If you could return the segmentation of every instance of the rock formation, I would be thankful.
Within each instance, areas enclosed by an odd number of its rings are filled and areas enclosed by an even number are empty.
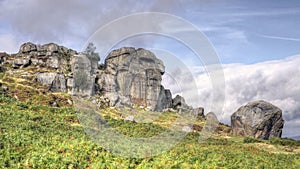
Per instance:
[[[79,53],[73,50],[51,43],[43,45],[36,45],[30,42],[28,42],[21,45],[19,52],[10,56],[7,56],[1,53],[1,63],[5,61],[5,64],[11,64],[14,69],[20,69],[25,68],[31,66],[35,72],[36,81],[48,87],[50,92],[68,92],[74,95],[81,93],[81,96],[92,96],[95,92],[95,83],[96,75],[98,67],[98,61],[94,62],[90,61],[85,54]],[[79,83],[79,78],[81,78],[81,83]]]
[[[255,137],[253,138],[269,139],[273,137],[281,137],[283,125],[284,125],[284,121],[282,117],[282,110],[275,106],[270,103],[261,100],[257,101],[251,102],[246,105],[239,108],[236,112],[232,114],[231,119],[231,123],[234,135],[246,136]]]
[[[77,53],[76,51],[51,43],[43,45],[36,45],[30,42],[26,43],[22,44],[17,54],[7,55],[2,54],[1,59],[1,63],[5,65],[10,65],[15,69],[20,69],[32,66],[32,71],[36,71],[35,72],[36,81],[49,87],[49,92],[67,92],[68,90],[67,81],[68,83],[68,78],[66,75],[71,72],[71,60]]]
[[[101,108],[109,106],[120,107],[129,107],[130,109],[134,107],[144,108],[151,111],[169,111],[183,113],[190,112],[197,118],[205,118],[204,113],[204,108],[201,107],[194,109],[186,103],[184,98],[178,95],[174,99],[169,89],[164,88],[161,83],[165,68],[163,62],[156,57],[152,52],[144,49],[137,49],[130,47],[125,47],[114,50],[106,57],[104,64],[99,65],[99,60],[88,53],[79,53],[73,50],[51,43],[43,45],[37,45],[29,42],[21,45],[19,52],[15,54],[0,53],[0,72],[6,76],[17,76],[25,85],[20,85],[32,88],[36,86],[41,87],[37,91],[43,94],[46,92],[64,92],[74,96],[78,96],[87,98]],[[264,101],[255,101],[239,108],[231,117],[232,130],[235,135],[248,136],[256,138],[267,139],[274,137],[281,137],[284,121],[282,118],[282,111],[277,107]],[[13,91],[8,84],[15,83],[14,79],[7,78],[5,82],[1,81],[0,86],[0,93],[8,94],[10,90],[14,94],[18,93],[20,89]],[[195,126],[185,126],[182,131],[189,132],[195,130],[199,131],[203,128]],[[134,116],[125,116],[124,120],[135,122]],[[50,103],[51,106],[57,106],[56,95]],[[25,98],[32,95],[25,92]],[[67,100],[69,105],[73,104],[72,100]],[[32,83],[41,83],[31,87]]]
[[[76,51],[69,49],[66,48],[62,46],[59,46],[53,43],[51,43],[43,45],[36,45],[30,42],[29,42],[22,44],[19,51],[16,55],[15,53],[13,60],[10,62],[12,63],[14,68],[20,68],[25,67],[30,65],[34,65],[38,67],[49,67],[47,68],[58,70],[59,74],[69,70],[70,66],[69,62],[72,56],[76,55],[77,53]]]
[[[161,84],[162,79],[165,69],[163,62],[156,57],[152,52],[144,49],[137,49],[130,47],[126,47],[114,50],[107,56],[103,65],[98,65],[99,60],[94,60],[85,53],[79,53],[73,50],[51,43],[43,45],[38,45],[28,42],[21,45],[19,52],[16,54],[9,55],[5,53],[0,53],[0,65],[10,65],[13,69],[9,71],[12,72],[22,69],[30,70],[29,74],[35,76],[35,81],[48,87],[48,92],[68,92],[70,95],[94,98],[99,106],[113,106],[118,107],[127,106],[131,107],[135,105],[153,111],[161,111],[165,110],[176,111],[180,111],[193,110],[185,102],[181,96],[176,96],[173,100],[170,90],[164,88]]]
[[[169,90],[165,90],[161,83],[165,68],[161,60],[157,59],[153,53],[147,50],[143,49],[136,49],[128,47],[124,47],[113,51],[109,54],[105,61],[104,68],[100,72],[97,84],[101,90],[105,97],[109,98],[111,106],[115,106],[126,105],[134,104],[146,107],[150,110],[160,111],[164,109],[172,106],[172,98],[171,94]]]

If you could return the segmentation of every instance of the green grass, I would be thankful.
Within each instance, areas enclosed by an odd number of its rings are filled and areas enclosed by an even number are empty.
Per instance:
[[[287,146],[291,146],[300,147],[300,140],[295,141],[295,140],[288,138],[281,138],[283,139],[275,138],[271,138],[270,141],[271,144],[278,145]]]
[[[144,158],[126,158],[110,152],[96,144],[87,137],[84,131],[78,122],[77,115],[73,109],[65,107],[55,108],[44,105],[38,105],[27,102],[22,102],[6,96],[0,95],[0,168],[109,168],[296,168],[300,168],[300,158],[298,142],[288,139],[273,139],[262,143],[256,140],[249,140],[237,137],[224,138],[216,135],[202,143],[198,143],[199,135],[197,132],[190,133],[172,149],[157,156]],[[121,133],[133,137],[150,137],[168,129],[165,124],[160,125],[158,121],[165,121],[169,113],[164,113],[162,117],[156,120],[158,123],[133,123],[111,116],[107,113],[104,118],[111,126]],[[284,147],[293,147],[292,151],[285,151]],[[274,148],[268,149],[263,146],[270,146]],[[118,110],[111,110],[115,115]],[[174,113],[169,115],[174,118]]]
[[[263,142],[263,140],[250,137],[245,137],[243,141],[245,143],[258,143]]]
[[[1,72],[0,75],[0,79],[4,79],[3,78],[5,74],[6,73]]]

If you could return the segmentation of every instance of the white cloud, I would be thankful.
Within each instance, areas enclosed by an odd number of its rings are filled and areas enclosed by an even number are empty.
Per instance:
[[[146,12],[151,11],[175,13],[181,7],[182,0],[178,1],[166,0],[163,2],[156,0],[151,1],[119,0],[110,1],[102,0],[90,0],[86,1],[76,0],[66,0],[62,1],[56,0],[45,0],[41,1],[37,0],[28,0],[24,1],[20,0],[4,0],[0,2],[0,27],[2,23],[6,27],[1,31],[6,31],[5,33],[17,35],[19,36],[15,49],[18,49],[20,44],[29,41],[42,44],[52,42],[57,43],[76,50],[80,50],[86,42],[90,36],[102,26],[120,17],[138,12]],[[126,28],[130,28],[130,24],[123,27]]]
[[[259,36],[271,39],[283,40],[292,41],[300,42],[300,38],[292,38],[288,37],[274,36],[266,35],[258,34]]]
[[[299,14],[299,8],[283,8],[279,9],[266,9],[254,11],[248,11],[244,9],[241,11],[233,13],[225,14],[225,16],[229,16],[244,17],[258,17],[275,16],[288,15]]]
[[[14,34],[20,36],[18,44],[23,43],[22,40],[29,41],[36,43],[45,43],[54,42],[71,48],[80,49],[91,35],[99,28],[105,24],[124,15],[128,15],[134,12],[148,11],[151,9],[155,8],[156,1],[145,3],[141,1],[127,0],[128,1],[118,0],[113,1],[97,0],[82,1],[80,0],[67,0],[63,1],[53,0],[45,0],[41,1],[37,0],[29,0],[25,1],[15,0],[5,0],[0,2],[1,11],[0,12],[0,23],[5,25],[5,29],[2,28],[5,33]],[[15,46],[15,48],[19,48],[19,46]]]
[[[300,56],[296,56],[281,60],[264,62],[250,65],[238,64],[233,64],[223,65],[226,86],[225,91],[225,102],[223,112],[215,112],[217,115],[219,120],[228,124],[230,124],[230,115],[234,112],[241,106],[251,101],[258,100],[265,100],[277,106],[283,110],[283,115],[285,122],[283,136],[288,136],[299,135],[300,122],[300,84],[299,86],[300,78]],[[190,102],[193,106],[203,106],[205,109],[206,114],[213,109],[214,103],[211,103],[212,97],[212,91],[213,89],[209,77],[205,72],[203,67],[197,67],[193,69],[194,74],[194,78],[197,83],[200,98],[200,102],[197,104]],[[168,88],[170,87],[173,93],[177,93],[176,87],[173,82],[171,84],[164,80],[165,87]],[[184,74],[173,74],[175,75],[174,79],[180,80]],[[189,84],[185,82],[184,87],[180,86],[181,89],[188,89]]]

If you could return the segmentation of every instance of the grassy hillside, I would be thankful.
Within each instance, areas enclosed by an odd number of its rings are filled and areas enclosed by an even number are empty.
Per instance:
[[[288,139],[273,139],[269,141],[264,141],[255,139],[247,138],[234,137],[229,134],[215,133],[212,138],[203,143],[198,142],[199,134],[196,132],[189,133],[186,138],[179,143],[172,149],[157,156],[140,159],[138,158],[127,158],[119,156],[104,149],[90,140],[86,135],[78,121],[75,111],[70,107],[62,107],[58,108],[31,102],[19,101],[13,98],[1,94],[0,99],[0,168],[111,168],[296,168],[300,168],[300,142]],[[165,113],[154,123],[135,123],[127,122],[118,117],[118,111],[113,109],[107,109],[101,111],[108,123],[117,130],[126,135],[137,137],[156,134],[166,129],[170,120],[177,116],[173,113]],[[201,126],[204,121],[197,121],[196,123]]]

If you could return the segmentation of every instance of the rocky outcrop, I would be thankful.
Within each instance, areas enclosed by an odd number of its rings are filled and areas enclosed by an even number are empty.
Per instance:
[[[171,106],[171,96],[170,91],[163,89],[165,88],[161,85],[162,77],[163,73],[164,75],[165,68],[162,61],[156,58],[156,56],[151,52],[147,50],[143,49],[136,49],[128,47],[123,47],[125,48],[118,49],[111,52],[106,59],[103,70],[100,71],[98,81],[99,89],[100,87],[102,93],[111,101],[110,104],[112,106],[129,105],[133,104],[142,106],[146,107],[150,110],[154,110],[159,111],[170,106]]]
[[[67,74],[71,73],[72,62],[71,61],[78,53],[75,51],[53,43],[42,45],[37,45],[30,42],[22,44],[17,54],[8,55],[3,53],[1,55],[1,64],[10,64],[15,69],[19,69],[28,67],[32,65],[31,71],[36,72],[35,77],[36,75],[36,81],[40,83],[49,87],[49,91],[54,92],[64,92],[71,91],[73,86],[68,86],[72,81],[71,77],[67,76]],[[41,72],[42,68],[44,70]]]
[[[0,64],[9,64],[13,67],[12,72],[16,69],[23,69],[30,70],[30,76],[34,75],[36,81],[48,87],[50,92],[67,92],[75,96],[88,97],[94,97],[95,102],[101,107],[106,105],[119,107],[126,106],[132,107],[136,105],[152,111],[180,111],[193,110],[185,102],[182,96],[176,96],[173,100],[170,90],[164,88],[161,84],[162,79],[165,69],[163,62],[156,57],[152,52],[144,49],[137,49],[130,47],[126,47],[114,50],[106,57],[104,64],[98,66],[98,57],[92,57],[87,53],[77,53],[76,51],[51,43],[43,45],[38,45],[28,42],[23,44],[17,54],[8,55],[1,52]]]
[[[76,51],[69,49],[66,48],[62,46],[58,46],[57,44],[51,43],[43,45],[37,45],[30,42],[29,42],[22,44],[17,54],[15,54],[13,59],[11,62],[14,68],[21,68],[26,67],[32,65],[39,67],[48,67],[49,69],[53,69],[57,70],[61,73],[63,73],[69,70],[70,70],[70,66],[69,62],[72,56],[76,55],[77,53]]]
[[[257,101],[251,102],[246,105],[239,108],[236,112],[232,114],[231,119],[232,130],[235,135],[246,136],[255,137],[253,138],[269,139],[273,137],[281,137],[283,125],[284,125],[284,121],[282,117],[282,110],[275,106],[270,103],[261,100]]]

